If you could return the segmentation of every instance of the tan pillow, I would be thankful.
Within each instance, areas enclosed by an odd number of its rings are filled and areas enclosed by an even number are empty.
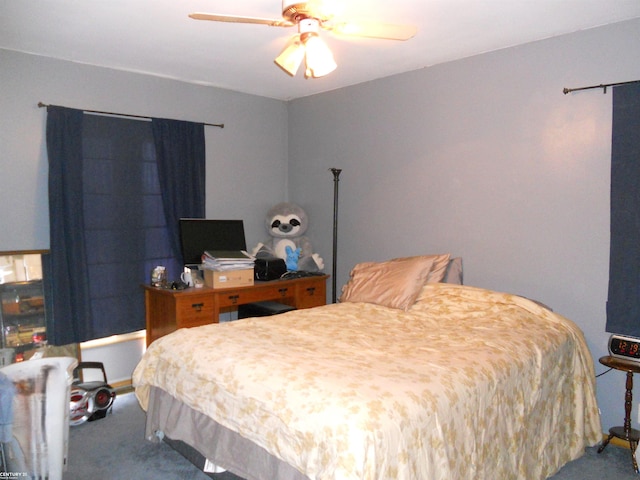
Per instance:
[[[433,265],[424,284],[434,283],[438,283],[444,280],[446,274],[450,263],[450,254],[441,254],[439,255],[431,255],[407,257],[403,257],[390,260],[391,262],[404,261],[404,260],[420,258],[427,259],[433,259]]]
[[[356,265],[351,272],[349,282],[342,288],[341,302],[365,302],[405,310],[412,306],[435,265],[441,261],[438,255],[399,258],[384,262],[367,262]],[[447,254],[440,280],[444,274],[449,257]]]
[[[437,283],[441,282],[444,278],[448,268],[450,260],[450,254],[434,255],[434,264],[428,275],[427,279],[425,283]]]

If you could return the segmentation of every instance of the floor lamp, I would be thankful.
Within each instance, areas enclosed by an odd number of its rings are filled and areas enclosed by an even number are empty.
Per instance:
[[[332,172],[334,179],[334,196],[333,219],[333,242],[332,287],[332,303],[336,303],[336,281],[337,259],[337,238],[338,216],[338,191],[339,177],[342,169],[332,168],[329,170]]]

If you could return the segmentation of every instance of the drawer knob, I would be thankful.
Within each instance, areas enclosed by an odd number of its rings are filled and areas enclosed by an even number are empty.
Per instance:
[[[280,288],[278,291],[283,298],[287,293],[288,289],[289,288]]]
[[[315,292],[316,287],[307,287],[306,290],[309,295],[309,296],[313,296]]]
[[[192,308],[198,312],[199,312],[203,309],[201,308],[205,305],[202,303],[194,303],[190,306],[192,306]]]
[[[228,297],[229,299],[234,305],[237,304],[239,297],[239,295],[229,295]]]

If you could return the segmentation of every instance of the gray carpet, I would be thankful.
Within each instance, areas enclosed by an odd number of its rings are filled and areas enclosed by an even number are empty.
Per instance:
[[[95,478],[105,479],[168,480],[209,480],[209,476],[203,473],[165,443],[151,443],[144,438],[145,416],[132,393],[117,396],[112,413],[103,419],[70,428],[68,468],[63,480],[83,480]],[[549,480],[602,480],[608,478],[619,480],[640,480],[640,475],[636,475],[633,471],[629,450],[609,444],[603,453],[597,455],[596,448],[588,448],[583,457],[565,466]],[[234,476],[223,474],[216,478],[224,480]]]
[[[145,422],[145,415],[133,393],[116,396],[112,413],[101,419],[70,428],[69,439],[68,466],[63,478],[65,480],[109,479],[164,480],[190,479],[195,480],[211,480],[203,473],[165,443],[151,443],[144,438]]]

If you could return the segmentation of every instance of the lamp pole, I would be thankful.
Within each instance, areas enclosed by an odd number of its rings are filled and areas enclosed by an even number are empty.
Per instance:
[[[334,178],[334,196],[333,219],[333,247],[332,270],[332,303],[336,303],[336,282],[337,260],[337,238],[338,216],[338,189],[339,177],[342,170],[335,168],[330,168]]]

